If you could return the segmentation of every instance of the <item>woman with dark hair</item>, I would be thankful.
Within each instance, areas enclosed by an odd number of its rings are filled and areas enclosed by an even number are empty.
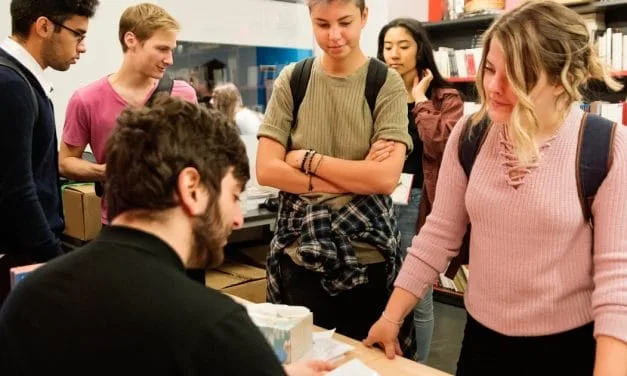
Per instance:
[[[434,200],[436,183],[445,145],[451,130],[463,113],[463,102],[458,92],[443,78],[438,70],[433,57],[432,47],[425,30],[416,19],[400,18],[392,21],[383,27],[378,38],[378,58],[394,69],[401,75],[406,87],[409,119],[409,133],[413,139],[414,149],[405,161],[403,172],[414,175],[408,205],[395,207],[399,229],[401,233],[401,247],[404,257],[413,237],[419,230],[430,211]],[[414,309],[414,317],[419,361],[424,362],[429,353],[434,324],[432,290],[430,289]]]

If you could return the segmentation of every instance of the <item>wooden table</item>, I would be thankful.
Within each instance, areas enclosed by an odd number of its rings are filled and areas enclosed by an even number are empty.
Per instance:
[[[345,358],[339,361],[336,365],[340,366],[353,359],[360,359],[365,365],[374,370],[381,376],[445,376],[450,374],[441,371],[418,363],[402,357],[397,356],[392,360],[388,359],[382,350],[375,348],[369,348],[365,346],[359,341],[350,338],[337,333],[334,333],[333,338],[341,342],[351,345],[354,349],[346,354]],[[246,300],[233,295],[227,294],[237,302],[243,305],[252,304]],[[326,329],[314,327],[314,331],[321,331]]]
[[[336,333],[333,338],[344,343],[354,346],[356,348],[347,354],[346,359],[341,361],[338,365],[343,364],[353,359],[357,358],[370,368],[374,370],[382,376],[443,376],[449,374],[433,368],[423,365],[402,357],[397,356],[392,360],[388,359],[382,351],[378,349],[365,347],[361,342]]]

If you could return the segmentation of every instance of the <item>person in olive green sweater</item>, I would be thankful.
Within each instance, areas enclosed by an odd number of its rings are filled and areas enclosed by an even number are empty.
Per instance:
[[[359,47],[360,35],[369,14],[364,0],[308,0],[314,35],[324,54],[314,60],[306,92],[295,120],[293,116],[294,102],[289,84],[295,65],[288,65],[278,77],[262,124],[258,133],[259,141],[256,171],[259,184],[278,188],[281,192],[277,225],[268,260],[268,300],[277,303],[307,306],[312,310],[316,324],[357,339],[366,338],[369,327],[381,314],[400,263],[399,250],[399,235],[389,194],[397,187],[406,154],[412,149],[412,142],[407,130],[406,94],[403,82],[397,72],[386,68],[385,81],[379,91],[372,112],[364,94],[370,60]],[[402,347],[411,358],[416,353],[413,339],[402,337]]]

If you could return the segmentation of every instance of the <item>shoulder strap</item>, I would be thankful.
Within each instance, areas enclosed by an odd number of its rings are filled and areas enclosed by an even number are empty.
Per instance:
[[[365,95],[371,114],[373,121],[377,97],[387,78],[388,68],[384,63],[377,59],[371,58],[369,62],[366,80]]]
[[[290,87],[293,99],[292,122],[292,129],[296,126],[297,117],[300,106],[305,96],[307,89],[315,56],[300,61],[296,64],[290,79]]]
[[[592,114],[584,114],[579,134],[577,150],[577,182],[579,197],[583,213],[585,219],[591,221],[592,219],[591,206],[598,189],[607,175],[610,165],[611,167],[615,133],[617,128],[616,123],[602,117]]]
[[[472,117],[471,115],[467,120],[462,131],[462,133],[459,144],[459,160],[468,179],[477,156],[485,140],[490,123],[489,119],[486,115],[475,127],[471,127]]]
[[[156,98],[160,93],[164,93],[171,94],[173,87],[174,81],[170,78],[168,74],[164,74],[159,81],[156,88],[147,101],[145,106],[151,106]]]
[[[472,116],[467,119],[462,130],[459,143],[458,157],[461,164],[467,177],[470,178],[471,171],[477,156],[486,138],[490,124],[490,120],[486,114],[475,127],[471,127],[472,120]],[[469,263],[470,243],[471,224],[468,224],[467,229],[458,253],[450,262],[445,274],[449,278],[453,279],[462,265]]]
[[[39,114],[39,109],[37,97],[34,89],[27,78],[24,74],[22,70],[12,61],[0,55],[0,66],[4,66],[9,68],[16,72],[26,83],[30,91],[31,95],[34,114],[34,118],[38,120]]]

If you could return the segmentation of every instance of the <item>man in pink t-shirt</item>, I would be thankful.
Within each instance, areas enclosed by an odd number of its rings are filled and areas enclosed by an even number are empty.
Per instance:
[[[176,46],[177,36],[180,28],[178,22],[164,9],[156,5],[144,3],[126,8],[120,19],[119,36],[124,56],[120,69],[115,73],[104,77],[75,92],[71,98],[66,111],[66,117],[59,156],[59,166],[61,175],[77,181],[103,181],[105,177],[105,149],[108,138],[115,126],[117,118],[126,106],[143,106],[154,92],[167,67],[173,64],[173,51]],[[171,95],[180,97],[197,104],[196,91],[186,82],[174,80]],[[97,163],[93,163],[82,159],[82,155],[87,145],[91,147]],[[105,199],[102,199],[102,223],[108,223]]]

